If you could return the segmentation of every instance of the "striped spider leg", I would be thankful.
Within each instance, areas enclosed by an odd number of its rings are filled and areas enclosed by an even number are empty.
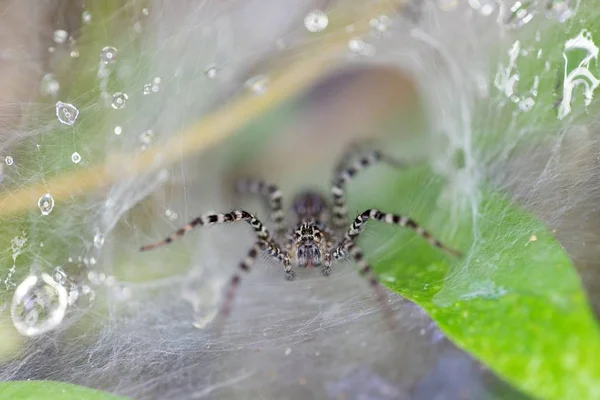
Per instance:
[[[365,260],[363,251],[356,245],[355,241],[363,230],[367,222],[371,219],[403,227],[409,228],[428,241],[432,245],[455,257],[460,257],[462,253],[446,246],[419,225],[412,219],[408,217],[390,213],[385,213],[375,209],[369,209],[358,215],[348,230],[340,244],[332,251],[332,257],[336,260],[342,259],[350,255],[358,265],[360,275],[368,278],[371,285],[376,291],[378,301],[383,302],[384,296],[377,278],[373,272],[371,265]]]
[[[266,203],[270,212],[269,216],[275,227],[275,238],[280,239],[284,236],[286,229],[285,220],[285,216],[282,205],[282,192],[276,185],[267,183],[258,179],[245,178],[237,181],[236,186],[236,190],[238,194],[245,194],[247,193],[260,195]]]
[[[335,230],[344,230],[348,221],[348,212],[345,197],[345,186],[358,172],[367,168],[377,163],[382,162],[392,166],[400,168],[405,166],[403,163],[383,154],[379,150],[374,150],[359,158],[351,165],[345,168],[342,166],[346,163],[340,162],[336,168],[336,172],[331,191],[333,197],[332,218],[332,225]]]
[[[257,237],[257,241],[250,249],[245,258],[238,266],[239,270],[245,272],[249,272],[251,267],[258,257],[259,251],[263,251],[271,257],[281,262],[284,266],[285,275],[286,279],[290,280],[294,279],[294,273],[291,268],[290,259],[287,253],[280,248],[273,240],[270,233],[262,223],[253,215],[246,211],[240,210],[235,210],[231,212],[223,214],[214,214],[198,217],[193,220],[185,226],[161,241],[141,247],[140,251],[148,251],[169,244],[178,239],[197,226],[210,226],[210,225],[244,221],[250,225]],[[230,284],[221,312],[222,316],[227,316],[237,288],[240,285],[241,277],[239,273],[234,273],[230,280]]]

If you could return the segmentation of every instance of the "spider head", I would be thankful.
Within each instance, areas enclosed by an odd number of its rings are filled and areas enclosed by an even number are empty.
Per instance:
[[[298,266],[302,267],[311,266],[319,266],[322,262],[322,253],[321,244],[323,235],[317,227],[311,224],[302,224],[294,233],[294,238],[296,249],[296,254]]]

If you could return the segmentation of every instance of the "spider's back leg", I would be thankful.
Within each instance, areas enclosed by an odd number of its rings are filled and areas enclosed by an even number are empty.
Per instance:
[[[356,176],[358,172],[367,168],[379,162],[383,162],[396,167],[403,167],[402,163],[392,158],[385,155],[379,151],[375,150],[370,152],[356,160],[356,162],[345,168],[338,171],[334,180],[331,191],[333,196],[332,219],[332,225],[334,229],[342,229],[347,225],[348,213],[345,197],[345,185]]]
[[[257,194],[263,197],[269,208],[270,212],[270,220],[274,223],[277,237],[282,237],[286,229],[285,220],[285,216],[282,205],[282,192],[276,185],[267,183],[261,180],[245,178],[246,179],[240,179],[236,184],[236,191],[240,194],[244,194],[248,193],[253,194]]]

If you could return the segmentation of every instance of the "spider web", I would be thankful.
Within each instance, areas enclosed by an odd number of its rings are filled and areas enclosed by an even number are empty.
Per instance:
[[[450,344],[419,307],[390,294],[390,306],[397,314],[399,326],[390,332],[369,289],[350,264],[337,265],[328,280],[313,271],[299,271],[297,282],[285,283],[280,266],[264,261],[244,277],[222,336],[207,329],[220,304],[222,288],[253,241],[246,226],[233,225],[194,231],[169,247],[146,254],[136,252],[140,245],[158,240],[196,216],[213,211],[224,212],[242,204],[263,219],[268,215],[253,198],[238,200],[228,191],[233,166],[281,184],[287,199],[304,184],[326,188],[337,155],[349,141],[345,131],[364,136],[365,125],[354,126],[368,105],[349,85],[374,68],[400,69],[415,82],[428,116],[427,126],[405,138],[388,129],[383,136],[394,154],[426,160],[449,182],[438,203],[453,210],[447,230],[458,229],[458,216],[467,211],[475,223],[479,213],[479,182],[486,176],[505,189],[558,230],[558,235],[577,263],[593,263],[595,208],[588,207],[597,197],[594,127],[562,125],[557,138],[526,153],[512,153],[523,137],[537,133],[529,108],[551,106],[536,98],[534,80],[519,79],[519,60],[537,51],[537,41],[515,43],[536,29],[540,35],[557,26],[556,15],[545,15],[541,1],[507,25],[510,5],[484,0],[408,2],[403,9],[374,19],[372,33],[350,40],[347,53],[336,61],[341,69],[271,117],[196,157],[186,157],[153,173],[136,172],[131,179],[113,179],[100,191],[87,191],[89,182],[104,174],[100,171],[74,183],[54,180],[63,173],[105,163],[109,178],[132,171],[134,156],[181,140],[183,130],[243,91],[259,94],[269,90],[268,60],[312,58],[312,51],[302,50],[307,43],[329,40],[312,34],[324,22],[310,10],[323,9],[329,16],[357,5],[350,2],[257,0],[253,1],[181,1],[178,8],[167,2],[128,2],[108,17],[104,33],[62,40],[61,28],[69,35],[98,16],[79,6],[62,11],[78,21],[60,17],[49,39],[54,59],[73,58],[68,67],[49,66],[41,82],[44,102],[23,104],[24,122],[4,126],[0,148],[2,193],[14,194],[37,183],[41,186],[25,211],[0,214],[1,236],[0,329],[8,344],[0,379],[54,379],[95,387],[139,399],[258,398],[456,399],[463,392],[477,398],[511,390]],[[516,104],[502,145],[482,152],[474,141],[473,129],[497,131],[496,113]],[[461,295],[489,290],[473,284],[467,267],[453,272],[436,300],[446,303]],[[82,61],[85,48],[116,46],[115,61],[100,60],[89,70]],[[77,107],[79,114],[72,126],[57,121],[55,103],[59,100]],[[16,296],[28,277],[37,276],[37,286]],[[382,235],[372,258],[383,252],[390,239]],[[534,75],[543,80],[554,73],[542,64]],[[43,195],[66,191],[68,195],[54,203]],[[27,340],[15,331],[15,326],[31,327]],[[582,98],[573,100],[573,114],[584,110]],[[524,118],[531,118],[527,128],[510,129]],[[343,108],[358,103],[353,120]],[[125,108],[120,106],[118,93],[127,93]],[[248,136],[268,144],[258,148]],[[593,39],[584,50],[593,56]],[[73,97],[77,86],[88,89]],[[593,78],[585,85],[593,94]],[[43,273],[54,283],[44,284]]]

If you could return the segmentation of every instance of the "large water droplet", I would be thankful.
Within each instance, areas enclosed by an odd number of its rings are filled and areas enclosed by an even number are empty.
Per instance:
[[[52,279],[50,275],[44,273],[39,276],[29,276],[18,286],[13,296],[11,307],[11,317],[14,325],[18,332],[23,335],[29,337],[39,335],[55,329],[62,321],[66,312],[68,301],[68,297],[67,292],[63,286]]]
[[[45,194],[39,198],[38,202],[38,206],[43,216],[44,215],[49,215],[52,210],[53,210],[54,206],[54,200],[51,194],[47,193]]]
[[[311,32],[320,32],[324,30],[328,25],[328,17],[326,13],[320,10],[316,9],[311,11],[304,17],[304,24],[307,30]]]
[[[124,93],[119,92],[115,92],[117,93],[113,94],[111,106],[115,109],[119,109],[124,108],[128,99],[128,95]]]
[[[13,157],[11,156],[7,156],[6,155],[5,160],[6,165],[10,166],[13,165],[14,161]]]
[[[64,124],[72,126],[75,122],[79,115],[79,111],[76,107],[71,104],[58,101],[56,104],[56,114],[60,122]]]
[[[73,163],[77,164],[82,160],[81,155],[77,152],[73,152],[71,156],[71,159]]]
[[[61,44],[65,42],[68,37],[68,35],[67,31],[61,29],[57,29],[59,30],[54,31],[53,38],[55,42],[56,43]]]
[[[105,46],[101,51],[101,60],[106,64],[110,64],[115,62],[117,58],[117,50],[115,47],[111,46]]]

